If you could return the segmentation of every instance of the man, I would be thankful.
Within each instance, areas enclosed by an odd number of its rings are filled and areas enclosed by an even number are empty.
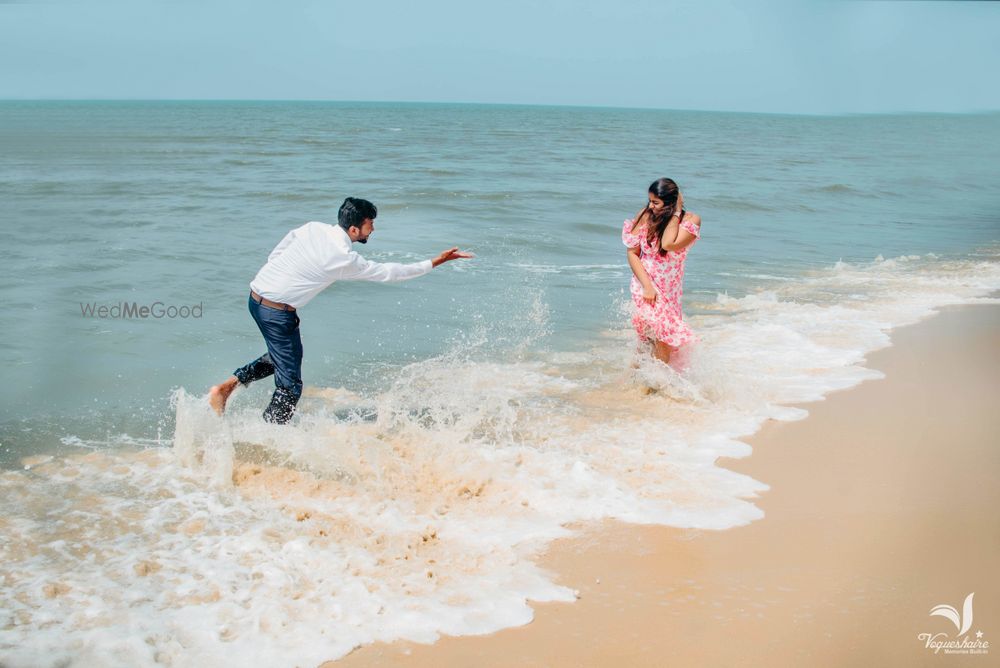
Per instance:
[[[267,349],[264,355],[233,372],[232,376],[209,390],[209,404],[221,416],[229,396],[239,384],[245,385],[274,374],[276,388],[263,417],[268,422],[284,424],[290,421],[302,392],[301,363],[303,353],[299,330],[300,320],[297,311],[324,289],[336,281],[357,280],[392,282],[412,279],[430,272],[432,268],[455,259],[474,257],[453,247],[433,259],[411,264],[369,262],[351,249],[352,242],[366,243],[373,232],[377,209],[370,201],[348,196],[338,211],[338,226],[312,221],[288,233],[271,252],[267,261],[250,284],[249,311],[264,337]]]

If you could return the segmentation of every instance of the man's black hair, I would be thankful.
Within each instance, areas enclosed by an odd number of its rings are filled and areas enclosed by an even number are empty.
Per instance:
[[[338,212],[338,224],[346,231],[352,226],[360,228],[365,219],[375,219],[377,215],[377,209],[373,203],[364,199],[350,197],[346,197]]]

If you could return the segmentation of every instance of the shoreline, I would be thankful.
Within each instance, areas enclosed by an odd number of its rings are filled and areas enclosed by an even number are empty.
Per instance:
[[[754,450],[746,459],[719,458],[719,465],[767,484],[771,488],[751,501],[765,512],[761,520],[719,531],[628,524],[612,520],[572,526],[579,534],[553,542],[537,562],[562,584],[580,591],[575,603],[532,603],[534,621],[485,636],[442,637],[432,645],[404,641],[367,645],[323,667],[387,665],[414,666],[469,665],[491,666],[628,665],[841,665],[859,663],[910,666],[941,660],[917,635],[945,633],[953,640],[957,630],[944,616],[929,617],[930,608],[945,603],[960,610],[967,595],[975,591],[974,620],[968,638],[1000,642],[1000,578],[993,567],[1000,556],[1000,524],[992,510],[1000,505],[1000,448],[995,447],[1000,420],[992,400],[1000,386],[1000,304],[942,306],[934,316],[891,330],[892,345],[868,354],[864,365],[886,376],[829,394],[821,401],[793,405],[810,411],[804,421],[767,423],[746,441]],[[986,665],[988,655],[962,659]]]

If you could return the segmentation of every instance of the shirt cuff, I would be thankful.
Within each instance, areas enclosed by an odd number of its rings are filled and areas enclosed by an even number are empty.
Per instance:
[[[433,265],[432,260],[425,260],[417,264],[422,266],[425,274],[431,272]]]

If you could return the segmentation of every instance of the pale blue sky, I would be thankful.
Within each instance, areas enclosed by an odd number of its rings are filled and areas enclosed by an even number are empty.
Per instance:
[[[0,98],[273,99],[425,101],[584,105],[802,113],[921,111],[961,112],[1000,109],[1000,2],[878,2],[818,0],[813,2],[660,2],[641,0],[505,0],[486,3],[469,0],[261,1],[101,1],[49,2],[0,0]]]

